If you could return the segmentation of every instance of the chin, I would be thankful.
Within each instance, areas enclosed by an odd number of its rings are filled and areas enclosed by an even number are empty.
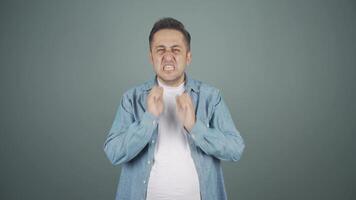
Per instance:
[[[160,70],[158,74],[157,72],[157,76],[161,79],[165,81],[174,81],[180,79],[183,75],[184,77],[184,72],[181,72],[176,69],[176,70],[167,73],[166,71]]]
[[[167,82],[176,80],[179,78],[177,77],[171,77],[163,76],[159,76],[161,80],[162,78],[163,81],[167,81]]]
[[[164,81],[169,82],[175,81],[179,79],[181,76],[174,74],[166,75],[168,74],[162,74],[157,76],[159,77],[159,78]]]

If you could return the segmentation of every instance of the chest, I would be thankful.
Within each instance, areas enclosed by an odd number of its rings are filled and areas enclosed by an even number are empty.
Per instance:
[[[201,92],[198,92],[190,91],[189,94],[192,100],[195,111],[196,118],[201,120],[201,121],[208,124],[212,116],[214,107],[214,104],[208,96]],[[141,119],[143,114],[146,112],[147,108],[147,101],[148,93],[144,93],[132,99],[132,104],[134,113],[134,119],[140,121]],[[166,111],[168,112],[173,112],[176,105],[173,101],[172,98],[171,100],[164,102],[169,105],[169,110]]]

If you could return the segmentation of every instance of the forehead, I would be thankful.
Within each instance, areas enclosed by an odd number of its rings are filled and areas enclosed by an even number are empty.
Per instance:
[[[167,46],[176,45],[185,45],[184,37],[182,33],[179,31],[172,29],[163,29],[156,32],[153,37],[153,41],[152,42],[153,46],[164,45],[164,46],[169,45]]]

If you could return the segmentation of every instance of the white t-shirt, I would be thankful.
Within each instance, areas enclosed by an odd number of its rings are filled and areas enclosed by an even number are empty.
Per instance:
[[[158,80],[158,84],[164,89],[163,95],[164,105],[164,112],[159,116],[158,136],[154,156],[154,160],[148,184],[147,195],[147,200],[200,200],[200,193],[198,175],[193,161],[191,155],[186,133],[176,113],[176,96],[182,94],[184,91],[184,82],[177,87],[173,87],[167,86]]]

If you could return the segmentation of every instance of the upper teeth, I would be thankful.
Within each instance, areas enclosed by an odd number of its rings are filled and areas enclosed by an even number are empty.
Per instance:
[[[164,70],[173,70],[175,68],[171,65],[166,65],[165,67],[164,65]]]

